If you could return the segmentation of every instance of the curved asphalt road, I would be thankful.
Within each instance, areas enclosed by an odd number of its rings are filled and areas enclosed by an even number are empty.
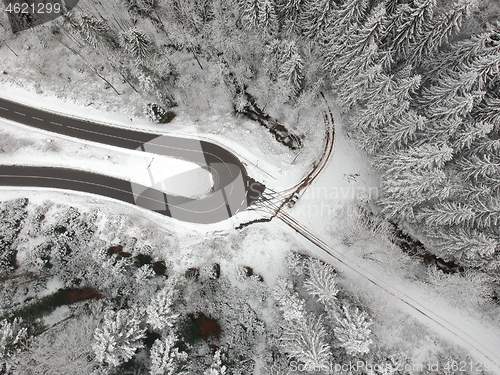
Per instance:
[[[144,186],[127,181],[102,175],[62,168],[15,166],[0,166],[0,185],[9,186],[32,186],[76,190],[106,196],[143,207],[183,221],[206,224],[222,221],[244,210],[259,198],[265,187],[248,176],[244,167],[233,154],[219,146],[208,142],[144,132],[108,126],[45,111],[0,98],[0,117],[44,130],[77,138],[128,149],[139,150],[177,158],[205,166],[211,171],[214,178],[214,191],[210,196],[199,199],[193,199],[165,194],[159,189],[160,185]]]

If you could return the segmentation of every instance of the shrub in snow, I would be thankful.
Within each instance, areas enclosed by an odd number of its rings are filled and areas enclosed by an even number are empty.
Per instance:
[[[148,119],[153,122],[156,123],[160,124],[161,123],[165,123],[168,117],[168,112],[163,108],[159,105],[154,103],[149,103],[144,107],[144,112]]]
[[[221,349],[218,349],[215,353],[213,358],[213,362],[211,366],[205,371],[203,375],[223,375],[227,374],[227,368],[222,362],[223,357],[224,357],[221,352]]]
[[[170,333],[164,340],[158,339],[155,341],[151,349],[151,366],[150,373],[153,375],[161,375],[186,374],[183,372],[179,372],[180,367],[182,367],[182,363],[187,360],[187,354],[184,352],[180,352],[178,348],[173,348],[177,340],[173,333]]]
[[[20,328],[21,319],[15,318],[12,323],[11,323],[4,319],[4,320],[0,322],[0,364],[10,357],[12,353],[16,351],[25,344],[25,342],[27,339],[27,328]]]

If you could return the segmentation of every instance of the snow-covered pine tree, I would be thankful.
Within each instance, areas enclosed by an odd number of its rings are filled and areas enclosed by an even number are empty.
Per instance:
[[[341,64],[332,67],[332,75],[334,80],[333,85],[338,92],[338,102],[343,111],[349,111],[354,105],[364,103],[366,96],[366,92],[374,81],[381,75],[383,70],[381,65],[372,65],[373,59],[377,54],[376,45],[372,45],[373,49],[368,49],[364,51],[365,53],[356,57],[345,66]],[[393,102],[392,97],[390,102]]]
[[[493,154],[464,155],[456,161],[458,166],[459,166],[461,175],[466,179],[471,179],[476,182],[491,182],[495,184],[500,184],[500,156],[497,155]]]
[[[81,14],[79,24],[80,32],[84,40],[90,45],[95,48],[100,46],[107,45],[115,46],[116,44],[114,36],[109,27],[104,21],[100,20],[93,16],[85,14]]]
[[[279,68],[279,77],[290,84],[296,97],[299,95],[302,89],[304,81],[304,61],[296,46],[295,42],[290,42],[285,45],[285,50],[280,53],[281,64]]]
[[[430,228],[437,226],[463,226],[468,227],[472,223],[475,216],[474,209],[468,205],[452,201],[444,201],[431,206],[420,208],[416,214],[416,218]]]
[[[359,101],[359,94],[365,92],[364,87],[368,87],[382,72],[382,65],[376,63],[380,55],[377,45],[377,41],[379,36],[383,30],[383,26],[385,15],[385,7],[381,4],[373,9],[365,23],[357,28],[358,30],[356,34],[352,35],[348,42],[339,53],[337,57],[326,58],[326,64],[330,69],[334,83],[337,82],[335,87],[339,92],[340,102],[344,110],[348,110],[352,105]],[[364,91],[357,91],[360,89]]]
[[[461,124],[461,125],[457,131],[454,135],[453,140],[453,146],[455,151],[459,151],[465,148],[470,149],[473,144],[477,139],[486,138],[487,135],[492,132],[494,128],[493,124],[486,122],[478,121],[480,122],[466,121]]]
[[[309,266],[309,276],[304,283],[304,286],[309,293],[317,298],[319,302],[320,302],[327,306],[330,306],[335,304],[339,290],[337,283],[337,279],[335,275],[335,270],[331,266],[320,261],[320,260],[315,259],[310,261]]]
[[[475,119],[493,124],[495,131],[500,132],[500,99],[491,94],[487,93],[484,98],[482,102],[474,108],[473,115]]]
[[[452,257],[460,261],[460,263],[471,267],[487,267],[497,252],[500,251],[500,238],[474,229],[452,228],[445,231],[434,228],[426,233],[427,237],[431,240],[432,246],[437,251],[445,257]]]
[[[254,28],[258,26],[259,13],[258,4],[258,0],[240,0],[241,6],[241,21],[244,27],[248,29]]]
[[[120,36],[120,44],[125,51],[130,54],[135,58],[140,61],[146,60],[154,54],[155,50],[155,46],[153,41],[142,31],[135,27],[123,32]]]
[[[422,131],[426,126],[427,119],[413,110],[409,109],[409,101],[407,106],[399,106],[405,109],[404,113],[395,116],[389,125],[382,129],[383,137],[383,146],[385,150],[395,150],[407,147],[416,137],[417,132]]]
[[[335,325],[334,332],[336,338],[349,355],[354,356],[368,353],[370,344],[372,343],[371,334],[371,329],[372,321],[366,312],[362,311],[357,308],[351,308],[343,304],[342,309],[342,313],[332,315]]]
[[[410,46],[418,41],[424,30],[428,29],[433,17],[433,11],[436,4],[436,0],[417,0],[409,4],[404,4],[396,10],[394,14],[387,18],[385,28],[385,36],[387,44],[386,48],[390,49],[393,56],[396,61],[404,59],[408,54],[410,50]]]
[[[444,200],[450,196],[451,189],[448,185],[447,176],[444,171],[445,164],[451,160],[454,152],[448,145],[435,145],[428,143],[417,147],[411,146],[404,150],[389,151],[381,153],[372,159],[375,168],[383,170],[382,179],[382,196],[379,202],[384,208],[383,212],[392,219],[396,218],[405,220],[414,221],[413,208],[418,204],[432,200]]]
[[[152,346],[150,354],[151,362],[150,373],[153,375],[175,375],[188,374],[182,370],[183,362],[187,361],[187,354],[178,350],[175,346],[177,339],[171,331],[165,339],[156,339]]]
[[[273,291],[273,296],[283,314],[284,318],[287,322],[300,322],[305,321],[306,315],[305,302],[294,289],[291,280],[284,278],[278,278],[276,282],[276,286]]]
[[[448,42],[450,37],[459,31],[463,21],[471,15],[472,11],[477,4],[477,0],[459,0],[450,11],[438,17],[434,17],[434,21],[423,30],[419,38],[411,46],[408,55],[408,61],[413,64],[420,63],[422,59],[432,54],[442,45]]]
[[[334,27],[336,32],[340,34],[349,30],[354,26],[363,24],[367,16],[370,9],[370,0],[346,0],[342,5],[340,9],[337,14]]]
[[[352,36],[366,19],[371,3],[367,0],[348,0],[343,4],[339,10],[335,12],[334,20],[329,29],[331,36],[328,43],[324,45],[322,50],[323,58],[323,65],[326,71],[334,73],[337,66],[345,66],[345,61],[340,61],[349,43]]]
[[[258,9],[257,18],[257,23],[259,28],[261,32],[265,37],[269,37],[273,35],[277,32],[278,26],[278,21],[275,8],[274,0],[257,0],[257,11]]]
[[[438,80],[434,79],[434,83],[423,91],[422,95],[419,99],[429,116],[437,118],[446,118],[453,114],[457,116],[464,116],[468,113],[472,112],[475,105],[481,103],[494,78],[500,73],[500,50],[495,53],[487,55],[481,55],[470,59],[467,63],[456,65],[453,70],[442,72]]]
[[[427,143],[420,146],[412,146],[407,149],[390,152],[383,155],[377,156],[374,160],[374,166],[378,169],[383,169],[390,173],[398,173],[415,171],[416,170],[429,171],[443,168],[446,162],[450,161],[453,156],[453,149],[445,144],[435,144]]]
[[[496,31],[492,30],[478,35],[474,35],[470,38],[458,42],[449,47],[451,49],[434,54],[432,58],[424,59],[422,63],[422,70],[426,81],[434,82],[442,78],[442,74],[452,71],[457,71],[461,67],[470,66],[478,57],[498,54],[500,51],[500,34]]]
[[[304,4],[304,0],[279,0],[276,5],[277,10],[280,20],[281,24],[283,24],[287,34],[293,33],[297,33],[300,31],[298,23],[299,21],[299,15],[301,12]]]
[[[360,103],[365,104],[365,108],[371,106],[371,102],[378,102],[378,107],[382,107],[384,102],[395,103],[387,105],[384,112],[388,112],[401,111],[400,105],[405,107],[404,103],[411,101],[411,95],[415,93],[420,86],[421,78],[419,75],[411,75],[411,67],[407,66],[395,74],[391,75],[385,74],[380,71],[379,73],[374,75],[373,78],[368,80],[368,85],[365,91],[358,93]],[[387,119],[381,123],[388,123],[391,119]],[[397,117],[399,115],[394,115],[389,118]]]
[[[498,233],[498,227],[500,223],[500,200],[498,190],[495,196],[485,200],[478,200],[473,203],[475,207],[475,213],[471,227],[485,230],[490,229]],[[500,183],[497,183],[497,189],[499,189]]]
[[[352,60],[355,56],[360,55],[366,50],[372,48],[373,45],[377,45],[378,39],[384,32],[386,14],[384,4],[380,4],[371,11],[366,21],[359,28],[357,33],[353,36],[347,51],[347,55],[344,60],[348,61]]]
[[[488,138],[482,137],[484,138],[478,138],[470,145],[471,153],[475,155],[488,154],[500,154],[500,139]]]
[[[173,327],[179,315],[173,311],[173,304],[176,297],[175,283],[170,281],[169,281],[162,290],[158,292],[146,309],[147,319],[147,323],[155,330],[159,330],[161,331]]]
[[[95,342],[92,346],[98,361],[115,367],[130,360],[134,355],[136,351],[144,346],[142,339],[145,337],[144,330],[140,325],[140,319],[137,312],[132,309],[127,310],[123,309],[116,312],[112,311],[106,312],[101,326],[96,329],[94,336]]]
[[[399,0],[386,0],[384,1],[386,12],[389,15],[393,15],[397,10],[400,5],[401,5]]]
[[[283,333],[279,340],[281,348],[286,352],[290,358],[294,358],[304,364],[308,368],[321,368],[327,364],[331,358],[330,346],[327,342],[327,334],[320,318],[316,318],[309,316],[299,325],[291,324],[285,325]]]
[[[422,170],[420,171],[410,171],[387,173],[382,174],[382,196],[378,202],[383,208],[383,213],[390,219],[395,219],[414,221],[414,217],[413,208],[419,204],[436,199],[440,200],[448,198],[450,194],[450,188],[447,187],[447,181],[446,174],[440,170],[436,170],[430,171]]]
[[[330,39],[329,30],[331,25],[337,8],[333,0],[305,0],[303,10],[300,16],[300,23],[303,34],[307,37],[311,39],[317,40],[323,43],[326,39]]]

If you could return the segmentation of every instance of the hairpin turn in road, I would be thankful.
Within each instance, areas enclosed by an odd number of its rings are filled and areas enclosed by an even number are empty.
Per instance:
[[[13,166],[0,166],[1,185],[10,186],[32,186],[74,190],[101,195],[146,208],[182,221],[206,224],[222,221],[246,209],[259,198],[266,187],[248,176],[245,168],[232,153],[217,145],[206,141],[157,134],[110,126],[34,108],[4,99],[0,99],[0,117],[29,126],[63,135],[116,147],[141,151],[182,159],[208,168],[214,178],[214,188],[209,196],[198,199],[169,195],[153,186],[144,186],[120,179],[74,169],[43,167]]]

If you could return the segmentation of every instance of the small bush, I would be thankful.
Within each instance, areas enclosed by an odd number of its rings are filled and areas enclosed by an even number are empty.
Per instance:
[[[172,117],[170,112],[169,112],[159,105],[154,103],[148,103],[145,107],[144,112],[148,119],[154,123],[160,124],[167,123],[171,117]]]

